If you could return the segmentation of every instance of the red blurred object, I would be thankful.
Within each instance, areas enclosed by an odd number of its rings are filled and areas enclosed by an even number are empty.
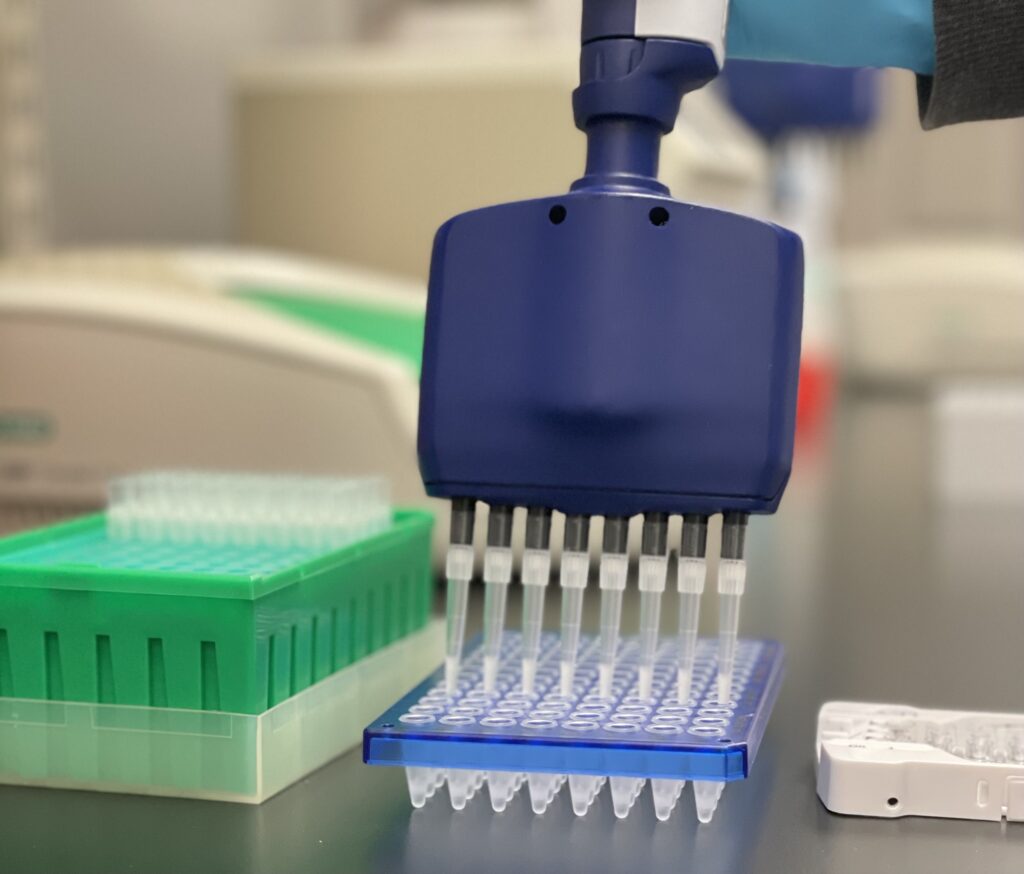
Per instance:
[[[796,440],[813,439],[819,435],[830,418],[830,412],[834,401],[836,381],[836,366],[831,357],[812,354],[802,356],[799,377],[797,404]]]

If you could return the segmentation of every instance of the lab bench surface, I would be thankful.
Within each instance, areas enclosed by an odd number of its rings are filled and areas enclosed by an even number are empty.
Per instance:
[[[1024,872],[1024,824],[904,818],[885,820],[832,815],[815,795],[813,755],[816,709],[828,699],[864,700],[979,710],[1024,710],[1024,507],[954,507],[935,498],[933,464],[934,421],[927,397],[843,397],[828,438],[802,440],[790,490],[777,517],[752,520],[749,536],[750,575],[743,607],[742,634],[780,639],[788,649],[787,677],[750,780],[727,787],[711,825],[698,825],[688,790],[667,823],[658,823],[649,809],[617,822],[605,792],[585,818],[574,817],[565,790],[542,818],[533,816],[523,791],[504,813],[496,816],[483,796],[455,814],[442,796],[415,812],[409,804],[402,769],[365,767],[355,750],[260,806],[0,786],[0,869],[4,874],[120,872],[447,872],[728,872],[872,872],[986,872]],[[715,598],[710,587],[701,630],[713,630]],[[547,605],[548,628],[557,626],[558,595],[553,587]],[[624,611],[624,629],[635,625],[637,604],[630,599]],[[598,597],[593,587],[584,622],[595,623]],[[674,598],[666,597],[664,628],[674,619]],[[470,608],[480,613],[479,592]]]

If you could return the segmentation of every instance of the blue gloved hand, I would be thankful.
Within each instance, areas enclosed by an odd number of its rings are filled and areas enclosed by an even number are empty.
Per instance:
[[[834,66],[871,67],[900,67],[926,74],[933,73],[935,49],[931,0],[731,0],[727,41],[727,55],[736,58],[813,63]]]

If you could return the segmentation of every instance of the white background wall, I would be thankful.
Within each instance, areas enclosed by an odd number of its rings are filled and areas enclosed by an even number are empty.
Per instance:
[[[229,73],[233,64],[248,54],[274,47],[330,41],[346,37],[360,22],[356,0],[39,0],[42,17],[42,48],[56,243],[76,243],[155,241],[184,242],[222,240],[231,235],[229,149],[230,124]]]
[[[341,42],[361,36],[390,36],[389,19],[400,7],[452,5],[473,8],[485,0],[35,0],[41,21],[42,73],[46,89],[44,115],[53,210],[53,242],[63,244],[220,242],[233,237],[232,196],[230,75],[242,59],[276,50]],[[576,29],[579,0],[487,0],[487,5],[534,8],[541,29]]]

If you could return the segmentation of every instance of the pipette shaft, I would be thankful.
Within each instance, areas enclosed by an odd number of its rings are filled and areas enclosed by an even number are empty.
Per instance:
[[[565,522],[564,537],[560,573],[561,603],[561,644],[560,677],[561,693],[566,696],[571,695],[574,683],[581,624],[583,599],[589,575],[589,517],[578,515],[567,515]]]
[[[551,510],[544,508],[529,508],[527,515],[521,579],[523,586],[522,667],[522,688],[525,693],[532,693],[539,651],[545,595],[550,576],[550,546]]]
[[[747,514],[731,512],[725,514],[723,522],[721,555],[718,574],[719,614],[718,689],[719,701],[725,706],[731,699],[733,673],[740,612],[740,602],[745,588],[746,568],[744,557],[744,543],[748,518]]]
[[[686,702],[690,697],[697,642],[701,599],[706,582],[706,549],[708,516],[688,514],[684,517],[677,577],[677,587],[679,595],[679,631],[678,686],[677,697],[680,702]]]
[[[467,611],[469,585],[472,578],[474,561],[473,537],[475,518],[475,503],[472,499],[458,498],[452,500],[450,520],[450,534],[446,565],[447,589],[445,677],[448,695],[453,694],[457,685],[464,640]]]
[[[513,507],[505,505],[494,505],[489,509],[487,539],[484,554],[483,578],[485,587],[483,651],[484,655],[484,686],[486,691],[494,691],[499,664],[502,638],[505,621],[508,587],[511,580],[513,556],[511,547],[513,522]]]
[[[655,656],[658,644],[661,602],[666,583],[668,556],[668,514],[655,512],[645,515],[642,533],[638,580],[641,594],[640,609],[640,647],[638,677],[639,697],[650,698]]]
[[[606,517],[604,525],[603,548],[600,564],[601,611],[600,620],[599,665],[599,692],[602,697],[610,697],[615,663],[620,634],[622,599],[628,574],[628,541],[629,519],[625,517]]]

